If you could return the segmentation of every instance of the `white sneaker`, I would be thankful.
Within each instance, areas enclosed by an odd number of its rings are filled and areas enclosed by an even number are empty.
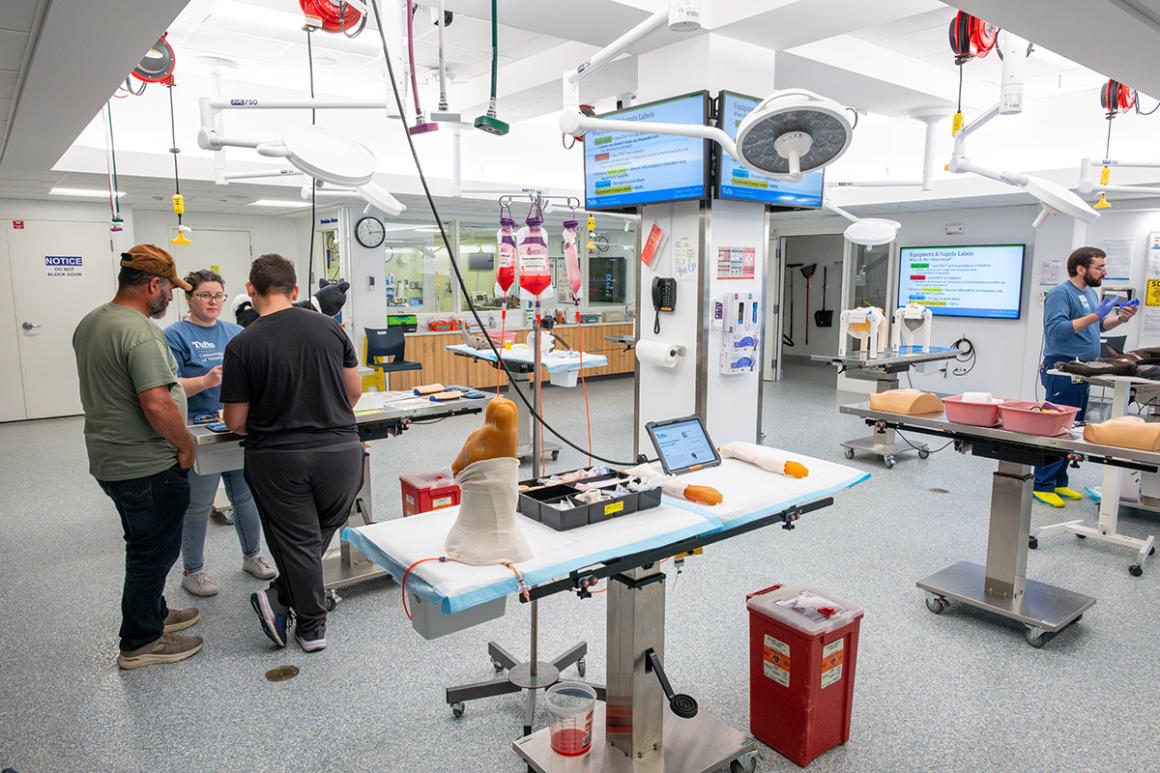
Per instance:
[[[196,596],[206,597],[218,594],[219,589],[204,570],[200,570],[190,574],[184,575],[181,584],[182,588],[188,592]]]
[[[243,563],[243,570],[257,578],[263,580],[271,580],[277,576],[277,572],[260,554],[253,556],[244,558]]]

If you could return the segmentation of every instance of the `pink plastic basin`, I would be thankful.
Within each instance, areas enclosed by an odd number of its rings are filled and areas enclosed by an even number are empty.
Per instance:
[[[1011,401],[998,406],[1004,429],[1022,433],[1046,436],[1052,436],[1060,434],[1073,424],[1079,409],[1074,407],[1047,403]],[[1045,406],[1054,410],[1044,410]]]
[[[964,402],[961,395],[944,397],[943,400],[946,416],[949,422],[976,426],[993,427],[999,424],[999,403],[982,403]],[[994,399],[1003,401],[1003,397]]]

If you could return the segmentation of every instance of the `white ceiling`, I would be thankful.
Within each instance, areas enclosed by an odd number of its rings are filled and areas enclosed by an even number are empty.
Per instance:
[[[44,31],[30,61],[24,99],[9,105],[4,89],[18,81],[19,65],[0,28],[0,120],[15,117],[12,147],[0,157],[0,195],[42,198],[61,177],[104,185],[104,133],[92,117],[162,29],[167,31],[177,56],[177,131],[189,204],[206,212],[225,211],[243,199],[294,197],[295,189],[274,185],[210,185],[210,157],[196,147],[196,98],[208,93],[209,60],[231,59],[239,67],[225,76],[227,96],[292,96],[304,93],[308,75],[306,46],[297,0],[151,0],[144,15],[137,4],[119,0],[131,13],[108,13],[112,0],[8,0],[0,27],[10,27],[26,51],[38,7],[48,8]],[[857,179],[919,168],[921,127],[907,117],[928,107],[953,110],[960,74],[947,47],[947,26],[956,11],[940,0],[705,0],[706,32],[776,50],[776,86],[811,88],[868,113],[835,179]],[[1008,165],[1028,171],[1073,168],[1079,156],[1099,153],[1106,124],[1098,113],[1096,89],[1105,77],[1089,68],[1097,61],[1126,71],[1160,55],[1160,26],[1145,23],[1160,0],[956,0],[1037,42],[1028,70],[1026,115],[1007,121],[1008,135],[995,128],[980,134],[977,147],[1009,151]],[[477,182],[534,184],[574,192],[581,183],[578,151],[563,156],[554,117],[560,106],[560,75],[667,3],[661,0],[505,0],[500,5],[499,115],[513,124],[512,134],[500,140],[473,131],[464,141],[463,176]],[[144,98],[120,99],[115,106],[119,153],[128,153],[124,204],[165,209],[169,190],[168,111],[163,88],[152,86]],[[455,19],[445,32],[452,107],[469,121],[485,109],[490,75],[490,0],[445,0]],[[321,96],[375,96],[383,93],[381,50],[374,29],[354,39],[319,32],[312,37],[316,91]],[[372,146],[392,181],[414,175],[398,124],[366,111],[319,114],[319,120]],[[636,89],[637,55],[684,38],[665,30],[643,39],[628,55],[583,80],[582,99],[604,109]],[[437,33],[429,11],[435,0],[423,0],[416,17],[416,60],[423,106],[430,112],[436,96]],[[996,100],[1000,64],[994,55],[962,67],[964,113],[976,115]],[[1120,45],[1092,45],[1098,11],[1135,5],[1136,26]],[[443,193],[450,173],[450,138],[441,132],[417,139],[428,173]],[[299,111],[229,115],[234,130],[273,132],[286,123],[304,120]],[[1140,142],[1151,133],[1148,119],[1133,117],[1116,124],[1117,143]],[[409,203],[426,210],[413,184],[393,188]],[[398,12],[400,3],[378,0],[388,13]],[[1039,8],[1032,24],[1023,6]],[[1059,115],[1076,116],[1061,125]]]
[[[36,34],[47,0],[6,0],[0,20],[0,156],[2,156],[10,119],[23,78],[26,63],[31,54]]]

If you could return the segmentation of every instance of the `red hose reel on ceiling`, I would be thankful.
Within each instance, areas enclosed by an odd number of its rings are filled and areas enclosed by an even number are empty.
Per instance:
[[[974,58],[985,58],[995,47],[999,30],[997,26],[959,10],[950,23],[948,33],[950,47],[955,57],[955,64],[960,65]]]
[[[323,29],[330,32],[344,32],[358,26],[362,18],[362,13],[350,3],[343,0],[299,0],[300,7],[304,14],[321,19]]]
[[[1108,117],[1112,118],[1118,113],[1126,113],[1135,108],[1137,101],[1137,92],[1127,85],[1111,79],[1100,90],[1100,102]]]

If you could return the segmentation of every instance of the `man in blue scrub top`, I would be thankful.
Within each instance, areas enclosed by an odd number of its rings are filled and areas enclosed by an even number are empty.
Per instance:
[[[1044,357],[1040,367],[1040,375],[1048,402],[1080,408],[1076,420],[1084,419],[1089,390],[1087,381],[1075,383],[1070,376],[1047,374],[1060,362],[1073,360],[1092,361],[1100,356],[1100,333],[1111,330],[1131,319],[1137,307],[1120,306],[1116,314],[1109,317],[1117,301],[1116,297],[1106,297],[1101,301],[1093,288],[1099,288],[1106,273],[1106,252],[1094,247],[1079,247],[1069,256],[1067,264],[1069,279],[1051,290],[1046,297],[1044,307]],[[1068,460],[1062,459],[1051,464],[1035,468],[1034,496],[1041,502],[1054,507],[1064,507],[1064,499],[1080,500],[1081,495],[1068,486]]]
[[[221,409],[220,388],[224,355],[227,343],[244,330],[241,326],[219,318],[227,297],[222,276],[210,270],[192,272],[186,279],[192,289],[186,292],[190,312],[187,318],[168,327],[164,334],[177,362],[179,379],[187,394],[189,418],[210,414],[216,418]],[[224,480],[226,491],[234,511],[234,524],[243,553],[242,569],[257,578],[267,580],[277,574],[260,553],[262,530],[254,499],[245,481],[242,469],[216,474],[200,475],[190,470],[190,503],[184,519],[182,545],[184,572],[181,586],[193,595],[209,597],[218,593],[218,588],[204,569],[204,545],[208,521],[220,480]]]

